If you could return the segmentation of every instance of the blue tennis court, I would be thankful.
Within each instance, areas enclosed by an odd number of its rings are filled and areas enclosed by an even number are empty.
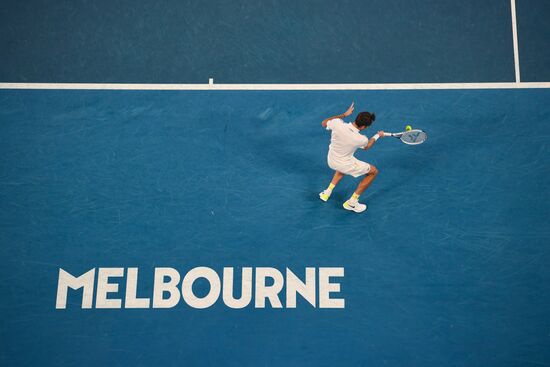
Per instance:
[[[6,0],[0,13],[0,357],[0,366],[481,366],[550,366],[550,62],[550,3],[546,0],[448,0],[409,2],[401,0],[236,2],[142,1]],[[427,132],[428,141],[412,147],[388,136],[377,141],[372,150],[356,152],[356,157],[377,167],[380,173],[360,199],[369,209],[359,215],[343,208],[360,180],[345,176],[326,203],[318,198],[334,175],[326,162],[331,133],[320,125],[325,118],[343,113],[353,100],[357,107],[349,122],[361,111],[376,112],[376,122],[364,132],[371,138],[378,130],[401,132],[407,124]]]
[[[549,253],[549,137],[544,128],[550,123],[549,90],[451,90],[445,91],[299,91],[295,92],[255,91],[1,91],[1,143],[2,303],[3,362],[7,365],[32,365],[46,360],[53,365],[169,365],[179,363],[194,365],[522,365],[548,360]],[[77,276],[95,267],[139,267],[139,296],[151,296],[154,267],[173,267],[183,273],[196,266],[208,266],[220,272],[224,266],[290,268],[302,279],[306,267],[345,267],[339,298],[345,298],[345,309],[317,309],[299,297],[296,309],[229,309],[221,303],[200,311],[183,304],[164,310],[147,309],[81,310],[82,291],[70,291],[66,310],[54,308],[59,267]],[[381,173],[365,197],[370,209],[364,216],[345,211],[340,206],[354,189],[357,181],[346,177],[329,202],[323,204],[316,195],[331,179],[325,159],[329,135],[319,124],[325,115],[344,109],[351,100],[379,112],[378,129],[398,130],[404,121],[418,122],[430,134],[427,144],[410,147],[388,137],[360,157],[376,165]],[[195,290],[198,295],[208,293],[207,283],[197,282]],[[110,278],[122,288],[110,298],[124,294],[124,278]]]

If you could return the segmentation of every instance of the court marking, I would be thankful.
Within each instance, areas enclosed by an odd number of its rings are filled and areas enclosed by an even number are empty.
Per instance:
[[[353,84],[214,84],[212,79],[212,84],[138,84],[116,83],[0,83],[0,89],[42,89],[65,90],[306,90],[418,90],[449,89],[517,89],[550,88],[550,82],[517,82],[461,83],[409,83]]]
[[[514,55],[515,75],[516,83],[521,83],[520,70],[519,58],[518,37],[517,32],[516,11],[516,7],[515,0],[511,0],[511,7],[512,23],[513,43]]]

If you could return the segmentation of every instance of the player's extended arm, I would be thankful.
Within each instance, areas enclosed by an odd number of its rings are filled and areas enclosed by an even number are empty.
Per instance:
[[[352,103],[350,106],[347,110],[347,111],[342,114],[330,117],[322,121],[322,126],[326,128],[327,126],[327,122],[332,119],[339,118],[341,118],[340,119],[348,116],[352,114],[354,109],[354,102],[352,102]]]
[[[367,145],[362,148],[362,149],[367,150],[371,148],[380,137],[384,137],[384,132],[382,131],[378,131],[374,136],[370,138]]]

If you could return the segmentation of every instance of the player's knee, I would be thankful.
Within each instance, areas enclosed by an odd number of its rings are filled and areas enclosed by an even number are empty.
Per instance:
[[[375,166],[371,165],[370,171],[369,173],[375,176],[378,175],[379,171]]]

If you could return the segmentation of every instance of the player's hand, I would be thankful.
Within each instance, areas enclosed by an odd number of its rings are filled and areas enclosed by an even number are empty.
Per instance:
[[[354,110],[354,102],[352,102],[352,103],[349,108],[348,108],[346,112],[344,112],[343,116],[346,117],[352,114]]]
[[[384,131],[378,131],[377,133],[380,137],[384,137]]]

